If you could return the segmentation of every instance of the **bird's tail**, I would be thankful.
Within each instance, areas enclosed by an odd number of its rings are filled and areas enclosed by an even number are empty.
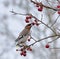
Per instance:
[[[15,41],[16,42],[23,38],[23,35],[22,35],[18,37]]]
[[[14,41],[16,42],[20,39],[18,38]]]
[[[17,39],[14,41],[17,42],[19,40]]]

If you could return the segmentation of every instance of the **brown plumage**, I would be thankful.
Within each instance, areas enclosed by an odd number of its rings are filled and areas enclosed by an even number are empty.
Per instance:
[[[22,44],[23,44],[27,41],[27,37],[28,38],[30,34],[30,30],[33,25],[31,22],[29,25],[28,23],[19,35],[17,39],[15,40],[17,43],[17,45]]]

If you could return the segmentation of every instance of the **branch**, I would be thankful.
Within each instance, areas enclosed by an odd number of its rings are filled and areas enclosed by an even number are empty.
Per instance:
[[[60,49],[60,48],[56,47],[52,48],[49,49]]]
[[[46,8],[51,9],[55,11],[57,11],[59,10],[48,6],[43,5],[42,3],[36,2],[32,0],[30,0],[32,3],[37,4],[40,6],[42,6]]]
[[[52,25],[51,24],[51,28],[57,21],[60,15],[59,15]]]
[[[58,37],[53,40],[47,43],[52,43],[52,42],[57,40],[59,37]]]
[[[30,45],[28,46],[31,46],[38,42],[39,42],[46,39],[59,36],[60,38],[60,35],[54,35],[50,36],[40,39],[37,41],[36,41]]]
[[[22,15],[27,16],[25,15],[33,16],[31,17],[45,25],[47,27],[51,30],[52,30],[55,35],[56,33],[53,29],[43,22],[37,18],[33,15],[28,13],[26,14],[17,13],[12,10],[13,11],[9,11],[16,15],[19,14],[17,15]]]
[[[43,22],[38,19],[34,16],[33,15],[31,16],[40,22],[53,31],[53,33],[55,33],[56,35],[56,33],[53,29]]]
[[[30,14],[24,14],[18,13],[12,10],[13,11],[9,11],[14,14],[12,15],[22,15],[26,16],[27,15],[32,15]]]

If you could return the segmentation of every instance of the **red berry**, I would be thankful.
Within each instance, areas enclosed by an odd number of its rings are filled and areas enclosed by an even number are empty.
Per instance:
[[[60,8],[60,5],[58,5],[57,8]]]
[[[37,26],[40,26],[38,25],[40,24],[36,23]]]
[[[34,21],[32,24],[35,25]]]
[[[29,17],[26,17],[26,19],[29,19]]]
[[[48,43],[45,47],[45,48],[49,48],[50,47]]]
[[[60,14],[60,11],[58,11],[58,14]]]
[[[32,51],[31,47],[30,50],[31,51]]]
[[[37,20],[33,20],[36,22],[37,22]]]
[[[30,41],[30,39],[27,40]]]
[[[18,49],[15,50],[18,51]]]
[[[38,11],[42,11],[43,9],[43,7],[39,7],[38,10]]]
[[[31,51],[33,50],[29,47],[29,48],[26,49],[30,51]]]
[[[26,51],[22,51],[20,54],[21,56],[23,56],[21,55],[26,56]]]
[[[33,16],[29,16],[29,19],[33,18],[31,17]]]
[[[23,49],[20,50],[23,51]]]
[[[26,53],[26,51],[23,52]]]
[[[23,56],[26,56],[26,53],[24,53]]]
[[[36,7],[39,7],[38,3],[37,5],[36,3]]]
[[[33,17],[31,16],[27,16],[26,19],[31,19]]]
[[[29,48],[26,49],[29,50]]]
[[[30,50],[30,47],[28,47],[27,50]]]
[[[23,54],[24,53],[20,53],[21,57]]]
[[[29,19],[25,19],[25,22],[28,23],[29,23]]]

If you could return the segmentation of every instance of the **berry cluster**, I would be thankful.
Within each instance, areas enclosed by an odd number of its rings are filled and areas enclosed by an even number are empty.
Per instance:
[[[42,3],[37,3],[36,6],[38,9],[38,11],[42,11],[43,10],[43,6]],[[39,6],[39,4],[40,4],[40,5]]]
[[[27,47],[27,48],[24,47],[19,50],[17,48],[16,51],[21,51],[20,54],[22,56],[26,56],[27,51],[32,51],[31,47]]]
[[[33,17],[31,16],[27,16],[25,20],[26,23],[29,23],[30,19]]]
[[[28,46],[24,46],[24,47],[20,49],[16,49],[16,51],[20,51],[20,55],[22,56],[26,56],[27,51],[32,51],[32,48],[30,46],[26,47]],[[45,48],[49,48],[50,47],[49,44],[46,44]],[[30,39],[29,40],[30,42]]]
[[[26,16],[25,22],[28,23],[30,22],[30,19],[34,18],[31,16]],[[32,23],[33,25],[37,25],[38,27],[39,24],[37,20],[35,19]]]
[[[60,14],[60,5],[57,5],[58,10],[58,14]]]

